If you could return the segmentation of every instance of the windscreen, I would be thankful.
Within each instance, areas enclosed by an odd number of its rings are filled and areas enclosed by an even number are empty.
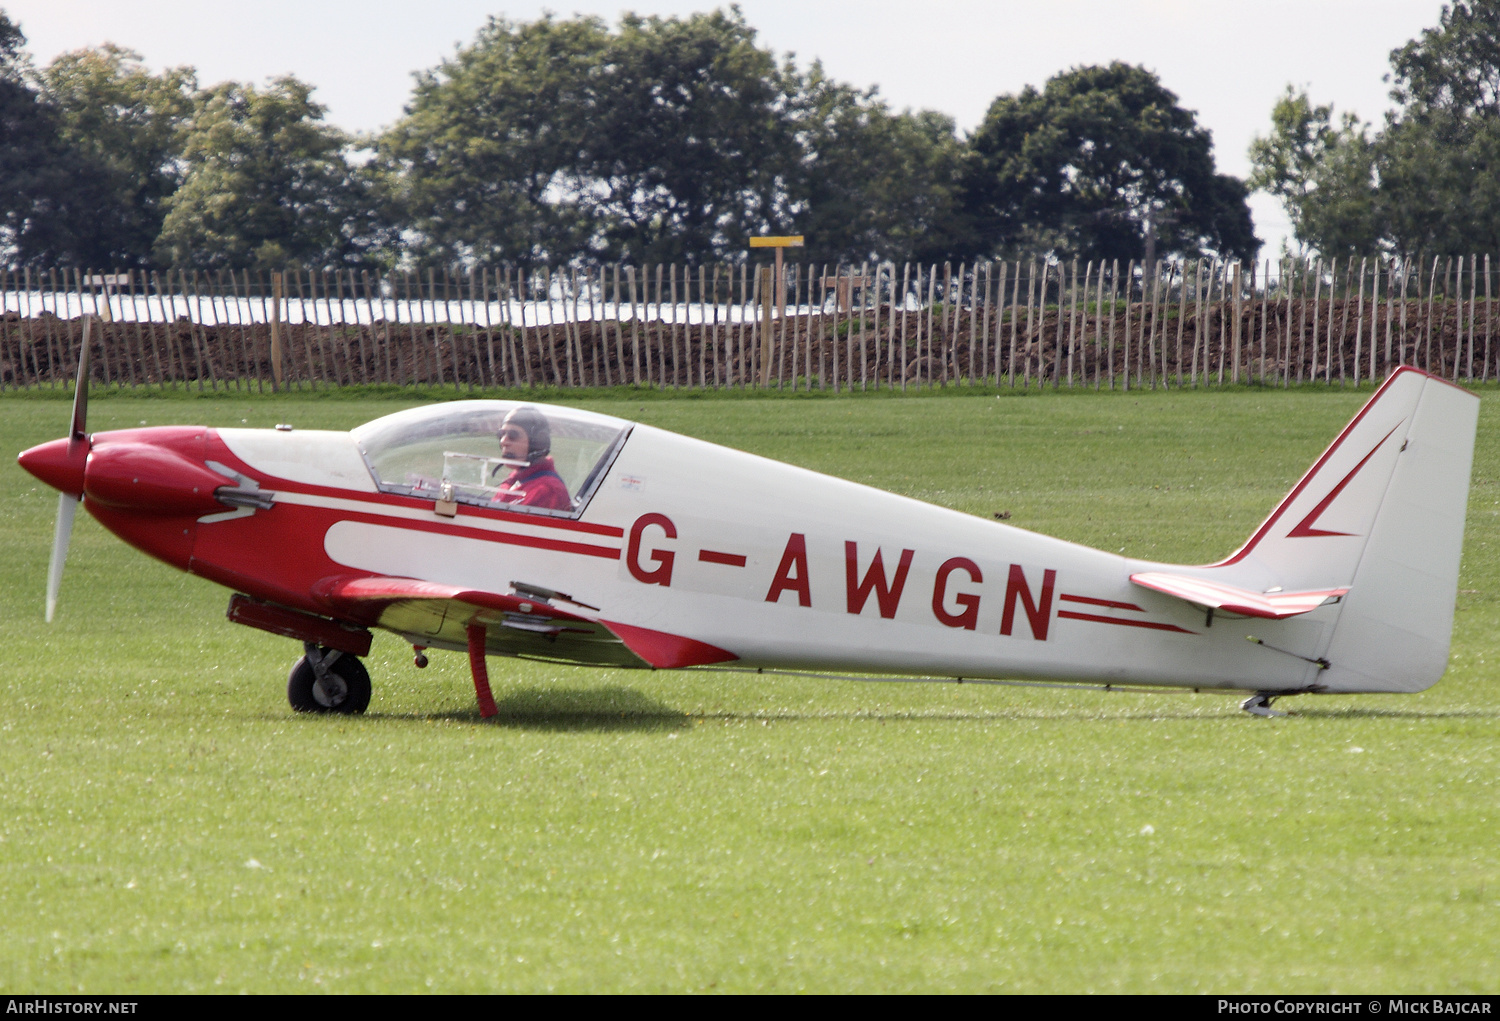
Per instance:
[[[610,417],[556,406],[505,401],[458,401],[412,409],[383,417],[352,431],[382,491],[526,512],[573,516],[581,512],[630,430],[631,423]],[[503,449],[501,431],[515,437],[518,428],[529,441]]]

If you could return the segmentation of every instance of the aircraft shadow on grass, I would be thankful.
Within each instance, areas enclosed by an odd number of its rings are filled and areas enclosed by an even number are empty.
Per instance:
[[[889,723],[986,723],[1046,720],[1061,721],[1215,722],[1241,718],[1232,712],[1206,712],[1190,709],[1086,709],[1034,712],[1023,707],[989,712],[927,712],[856,710],[806,713],[747,710],[689,713],[673,708],[631,687],[597,688],[528,688],[515,691],[496,701],[497,714],[487,722],[503,727],[552,731],[674,731],[691,725],[693,720],[748,723],[786,723],[823,721]],[[1420,720],[1500,718],[1500,709],[1479,708],[1419,710],[1346,707],[1315,708],[1303,707],[1288,715],[1297,719],[1389,719]],[[478,710],[457,710],[437,713],[371,713],[371,717],[437,719],[480,722]]]
[[[656,731],[679,730],[691,724],[690,715],[662,703],[633,688],[612,686],[593,688],[527,688],[515,690],[496,700],[496,714],[484,722],[500,727],[552,731]],[[370,713],[372,717],[465,721],[477,722],[481,719],[477,709],[432,713]]]
[[[1353,719],[1397,719],[1420,720],[1458,719],[1492,720],[1500,718],[1500,708],[1477,708],[1420,710],[1346,707],[1313,708],[1301,707],[1288,715],[1307,718],[1330,719],[1348,718]]]

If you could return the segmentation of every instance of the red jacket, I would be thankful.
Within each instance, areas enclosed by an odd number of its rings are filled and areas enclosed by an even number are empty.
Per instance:
[[[572,510],[572,500],[565,484],[556,471],[553,459],[549,456],[535,460],[527,467],[514,470],[504,481],[492,501],[506,504],[537,507],[547,509]]]

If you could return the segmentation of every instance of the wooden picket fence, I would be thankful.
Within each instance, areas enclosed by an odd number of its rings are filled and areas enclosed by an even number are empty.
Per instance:
[[[84,315],[92,315],[91,379],[106,386],[277,390],[376,384],[475,387],[751,387],[853,389],[954,385],[1132,387],[1362,382],[1382,378],[1398,365],[1413,364],[1455,380],[1487,380],[1500,372],[1494,345],[1490,258],[1472,256],[1267,262],[1258,266],[1202,260],[1141,265],[1036,259],[959,265],[789,266],[779,288],[767,266],[749,265],[437,270],[384,274],[306,271],[271,273],[0,271],[0,390],[66,386],[76,372]]]

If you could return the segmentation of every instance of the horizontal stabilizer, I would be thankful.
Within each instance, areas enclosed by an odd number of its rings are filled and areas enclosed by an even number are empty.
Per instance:
[[[1267,619],[1283,619],[1305,613],[1331,602],[1335,602],[1349,591],[1348,587],[1289,593],[1276,591],[1257,593],[1221,583],[1198,578],[1161,572],[1143,572],[1129,576],[1132,582],[1145,588],[1164,593],[1207,608]]]

